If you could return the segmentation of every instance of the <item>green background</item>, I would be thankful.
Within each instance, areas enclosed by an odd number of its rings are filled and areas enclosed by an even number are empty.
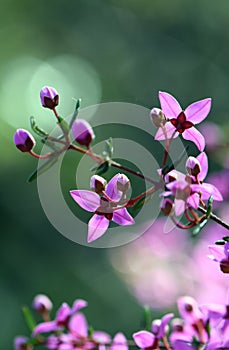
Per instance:
[[[72,303],[76,297],[86,298],[90,303],[86,314],[96,329],[103,329],[112,333],[122,330],[129,336],[138,327],[143,311],[110,266],[107,249],[90,249],[69,241],[53,228],[44,214],[38,198],[36,183],[27,184],[26,179],[37,162],[25,154],[20,154],[11,141],[16,128],[27,127],[29,114],[40,114],[43,125],[50,127],[51,113],[41,109],[39,101],[39,89],[46,84],[55,86],[61,94],[61,114],[68,115],[74,107],[73,97],[82,97],[82,107],[95,103],[117,101],[136,103],[149,108],[158,104],[157,95],[158,90],[168,91],[179,98],[183,106],[202,98],[212,96],[213,106],[209,119],[224,127],[226,140],[228,127],[229,57],[229,0],[179,0],[95,0],[55,1],[1,0],[0,27],[1,56],[0,61],[0,116],[1,120],[0,135],[1,182],[0,193],[1,223],[0,266],[1,273],[0,292],[0,346],[3,350],[12,348],[12,342],[15,334],[27,334],[20,309],[24,303],[30,304],[35,295],[42,292],[50,295],[57,308],[63,300]],[[40,68],[46,61],[50,65],[54,62],[57,71],[61,67],[61,77],[48,67]]]

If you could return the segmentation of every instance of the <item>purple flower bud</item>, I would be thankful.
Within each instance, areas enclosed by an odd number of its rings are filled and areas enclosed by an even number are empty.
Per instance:
[[[124,174],[119,174],[119,176],[117,178],[117,186],[118,190],[125,193],[130,187],[130,181],[126,175]]]
[[[82,119],[77,119],[73,124],[72,129],[72,133],[74,138],[79,144],[84,146],[89,147],[90,144],[95,137],[94,133],[92,128],[88,122]]]
[[[38,312],[41,313],[47,312],[51,311],[53,306],[51,301],[46,295],[40,294],[39,293],[34,299],[32,304],[34,309]]]
[[[161,127],[162,124],[163,126],[166,122],[166,119],[164,114],[163,113],[161,109],[157,108],[153,108],[150,113],[150,116],[154,125],[157,127]]]
[[[90,188],[97,193],[100,194],[104,191],[106,186],[107,182],[105,179],[98,175],[94,175],[91,177],[90,184]]]
[[[186,168],[189,174],[193,176],[197,176],[201,171],[201,165],[198,159],[192,156],[188,157],[188,158],[186,162]]]
[[[171,199],[167,198],[164,198],[161,202],[160,207],[163,214],[167,216],[171,214],[174,209],[174,204]]]
[[[40,94],[40,98],[42,106],[46,108],[53,109],[58,105],[59,101],[59,97],[58,93],[53,87],[45,86],[41,89]]]
[[[15,350],[27,350],[32,348],[28,345],[27,346],[28,339],[27,337],[21,336],[17,336],[14,340],[14,346]]]
[[[14,135],[14,142],[17,148],[22,152],[27,152],[31,151],[35,144],[36,143],[34,138],[33,137],[27,130],[23,129],[18,129]]]

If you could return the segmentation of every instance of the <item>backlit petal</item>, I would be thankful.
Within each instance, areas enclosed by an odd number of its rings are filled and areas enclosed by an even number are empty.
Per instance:
[[[187,129],[182,134],[184,139],[189,140],[195,143],[199,150],[202,152],[205,147],[205,140],[202,134],[194,127]]]
[[[106,231],[109,225],[109,220],[104,217],[106,216],[94,214],[90,220],[88,224],[88,243],[89,243],[97,239],[103,235]]]
[[[128,350],[128,347],[126,338],[123,333],[117,333],[114,338],[112,344],[110,348],[110,350]]]
[[[216,245],[209,245],[208,247],[211,253],[218,262],[223,261],[221,260],[225,259],[224,246]]]
[[[82,313],[78,313],[74,315],[73,315],[69,322],[68,327],[72,335],[76,338],[84,337],[86,338],[88,334],[88,328],[87,321],[85,317]]]
[[[133,338],[137,346],[141,348],[142,349],[144,349],[152,347],[153,344],[155,339],[155,336],[151,333],[147,331],[140,331],[138,332],[133,334]]]
[[[198,175],[198,179],[201,181],[203,181],[207,175],[208,171],[208,158],[205,152],[203,152],[199,154],[196,158],[200,163],[201,167],[201,171],[200,172]]]
[[[177,118],[177,117],[180,113],[182,110],[181,106],[180,105],[176,99],[171,95],[168,93],[159,91],[159,98],[161,106],[161,108],[167,119],[168,118]]]
[[[77,203],[79,205],[84,209],[90,212],[95,212],[96,210],[100,205],[100,197],[98,194],[91,191],[85,190],[73,190],[69,192],[72,197]]]
[[[117,224],[125,226],[126,225],[131,225],[135,223],[134,219],[132,217],[128,212],[126,208],[121,208],[123,209],[116,210],[113,212],[113,216],[112,221],[116,222]]]
[[[106,189],[105,191],[108,196],[115,201],[119,201],[120,200],[122,196],[122,192],[118,190],[117,185],[117,181],[120,175],[118,172],[110,181],[109,181],[106,187]]]
[[[195,124],[197,124],[204,120],[206,118],[210,111],[211,107],[211,98],[207,98],[193,103],[186,108],[184,112],[188,121],[190,121]]]

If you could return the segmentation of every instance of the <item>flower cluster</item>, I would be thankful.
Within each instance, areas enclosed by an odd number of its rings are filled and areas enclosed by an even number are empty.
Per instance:
[[[173,313],[166,314],[160,319],[154,319],[150,325],[146,324],[147,329],[140,330],[133,333],[133,340],[127,340],[122,332],[115,333],[114,337],[103,331],[96,331],[88,327],[88,323],[86,318],[82,311],[87,305],[87,301],[80,299],[76,299],[71,308],[67,303],[63,303],[58,310],[54,319],[50,320],[50,312],[52,308],[52,304],[48,297],[44,295],[38,295],[34,300],[33,307],[43,318],[44,322],[39,323],[34,327],[30,337],[20,336],[16,337],[14,343],[15,350],[32,350],[34,346],[44,345],[46,349],[59,350],[72,350],[76,349],[89,350],[96,349],[103,350],[107,349],[114,350],[127,350],[135,345],[141,349],[145,350],[149,349],[184,350],[188,349],[193,350],[197,349],[212,350],[229,346],[229,339],[228,335],[229,325],[229,305],[211,304],[198,305],[195,299],[189,296],[180,297],[177,302],[178,310],[181,318],[176,318]]]

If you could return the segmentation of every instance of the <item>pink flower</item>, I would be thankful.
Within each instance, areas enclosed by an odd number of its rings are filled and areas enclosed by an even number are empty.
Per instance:
[[[220,267],[221,271],[225,273],[229,273],[229,242],[226,242],[223,246],[221,245],[209,245],[208,247],[210,251],[212,254],[208,256],[212,260],[220,263]]]
[[[94,214],[90,220],[88,224],[88,243],[92,242],[100,237],[105,233],[108,228],[109,224],[111,220],[120,225],[130,225],[134,224],[134,220],[124,207],[120,206],[120,210],[117,204],[121,199],[123,193],[118,189],[117,183],[120,178],[120,174],[116,174],[109,182],[106,187],[105,192],[105,196],[100,197],[97,193],[91,191],[85,190],[74,190],[70,191],[72,198],[84,209],[90,212],[94,212]],[[110,200],[106,198],[107,196]]]
[[[63,303],[56,313],[56,317],[54,321],[44,322],[39,324],[34,328],[33,335],[36,336],[37,334],[44,333],[61,330],[62,328],[66,326],[71,316],[76,313],[83,308],[87,306],[87,302],[85,300],[81,299],[77,299],[73,304],[72,309],[67,303]]]
[[[167,331],[168,322],[169,323],[173,316],[173,314],[172,313],[164,315],[161,320],[156,320],[152,322],[152,325],[151,332],[143,330],[135,333],[133,334],[133,338],[137,346],[141,348],[142,349],[149,349],[147,348],[154,349],[158,349],[158,344],[160,340],[164,337]]]
[[[123,333],[120,332],[118,333],[114,336],[112,344],[110,348],[110,350],[128,350],[127,340]]]
[[[204,99],[191,104],[183,111],[180,105],[176,99],[171,95],[165,92],[159,92],[159,98],[161,106],[162,111],[166,117],[169,121],[165,125],[166,133],[168,138],[176,138],[180,134],[182,134],[183,138],[194,142],[200,151],[203,151],[205,144],[205,140],[203,136],[194,126],[204,120],[207,116],[210,110],[211,106],[211,99],[209,98]],[[155,140],[162,140],[166,138],[162,128],[159,128],[155,136]]]

